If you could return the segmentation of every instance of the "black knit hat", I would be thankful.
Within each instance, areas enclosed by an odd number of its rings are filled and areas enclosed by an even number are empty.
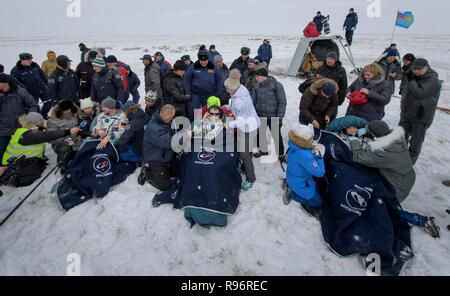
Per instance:
[[[173,68],[175,71],[178,70],[185,71],[187,70],[187,66],[185,62],[181,60],[177,60],[174,65]]]
[[[264,68],[261,68],[255,71],[255,76],[261,76],[268,77],[268,70]]]
[[[408,54],[404,55],[403,60],[407,60],[411,62],[415,62],[413,61],[417,58],[411,53],[406,53]]]
[[[385,136],[391,133],[393,131],[392,130],[386,122],[381,120],[373,120],[367,125],[366,130],[372,135],[376,138]]]
[[[118,62],[117,58],[113,55],[109,55],[105,60],[106,63],[114,63]]]
[[[208,60],[209,58],[208,51],[206,50],[200,50],[197,55],[199,60],[204,61]]]
[[[9,83],[11,81],[11,77],[8,75],[4,73],[0,73],[0,83]]]
[[[74,103],[70,100],[63,100],[58,103],[59,110],[60,109],[62,111],[66,111],[72,109],[74,107]]]
[[[412,64],[412,68],[415,69],[419,69],[429,66],[429,64],[427,60],[423,58],[417,58]]]
[[[70,60],[67,56],[63,55],[59,55],[56,59],[56,61],[57,65],[61,67],[66,68],[70,62],[72,62],[72,60]]]

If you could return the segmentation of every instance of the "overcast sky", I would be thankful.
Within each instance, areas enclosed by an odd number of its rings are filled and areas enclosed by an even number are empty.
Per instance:
[[[374,33],[387,34],[392,32],[397,10],[414,12],[416,22],[409,30],[398,28],[398,33],[415,34],[447,34],[448,13],[450,6],[450,2],[442,0],[296,0],[164,0],[160,1],[146,0],[0,0],[0,37],[15,37],[22,38],[31,37],[64,36],[135,35],[169,35],[187,34],[191,35],[238,34],[289,35],[299,34],[319,9],[324,15],[331,14],[332,33],[340,33],[344,19],[350,7],[354,7],[359,16],[359,33],[370,34]],[[71,1],[81,1],[81,18],[68,18],[66,11]],[[366,12],[371,1],[381,2],[381,18],[370,18]]]

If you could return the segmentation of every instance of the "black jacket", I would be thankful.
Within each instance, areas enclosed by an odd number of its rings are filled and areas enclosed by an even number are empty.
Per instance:
[[[165,78],[163,82],[163,92],[164,100],[166,104],[171,104],[175,107],[176,111],[176,116],[187,116],[187,103],[190,99],[190,95],[186,95],[185,89],[183,83],[183,78],[175,74],[172,69]]]
[[[72,69],[64,70],[58,66],[55,70],[50,76],[48,80],[48,89],[50,98],[56,103],[62,100],[70,100],[74,102],[77,102],[79,98],[78,95],[78,88],[79,83],[74,71]]]
[[[91,63],[89,62],[83,62],[78,65],[76,69],[76,73],[79,83],[79,98],[82,99],[89,97],[91,93],[92,80],[94,73],[94,71]]]
[[[406,88],[401,101],[401,111],[400,122],[414,122],[428,124],[432,124],[436,110],[437,104],[440,96],[441,86],[441,82],[438,77],[438,75],[434,70],[430,69],[426,74],[421,77],[415,77],[409,81]]]
[[[0,136],[11,136],[17,128],[17,121],[18,117],[29,112],[38,112],[38,106],[36,102],[30,94],[23,88],[13,81],[9,83],[11,89],[6,93],[0,91]]]
[[[92,83],[91,96],[92,101],[95,101],[101,103],[105,98],[110,97],[119,101],[123,102],[124,98],[124,93],[123,86],[122,77],[120,73],[111,68],[109,69],[105,67],[100,73],[94,74]]]
[[[69,129],[64,129],[66,130],[58,130],[47,132],[44,130],[31,130],[24,133],[19,140],[19,144],[24,145],[32,145],[37,144],[46,143],[50,141],[65,137],[71,134]]]
[[[145,127],[149,120],[149,118],[143,110],[139,109],[137,112],[133,112],[128,116],[129,122],[129,128],[125,130],[121,137],[119,141],[119,151],[123,152],[127,151],[130,145],[132,149],[138,156],[143,157],[143,140],[145,131]]]
[[[21,61],[18,61],[15,67],[11,71],[11,75],[17,79],[27,90],[33,97],[38,97],[42,95],[47,97],[47,77],[38,64],[34,62],[28,67],[21,65]]]
[[[230,71],[233,69],[238,69],[240,72],[242,76],[241,77],[241,84],[245,85],[246,83],[247,77],[248,75],[244,75],[248,70],[248,59],[245,61],[243,61],[242,57],[240,57],[233,61],[232,65],[230,67]],[[245,77],[243,76],[247,76]]]
[[[342,67],[342,63],[338,60],[333,67],[327,66],[326,62],[316,70],[315,74],[319,74],[321,77],[328,78],[333,80],[337,83],[339,88],[338,95],[338,104],[341,105],[345,100],[346,96],[346,92],[348,85],[346,70]]]

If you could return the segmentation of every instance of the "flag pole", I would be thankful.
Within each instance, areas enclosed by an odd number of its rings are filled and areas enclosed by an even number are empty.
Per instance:
[[[395,32],[397,25],[396,26],[398,17],[399,10],[398,9],[397,14],[395,20],[394,26],[392,34],[392,36],[390,44],[392,44],[394,39]]]

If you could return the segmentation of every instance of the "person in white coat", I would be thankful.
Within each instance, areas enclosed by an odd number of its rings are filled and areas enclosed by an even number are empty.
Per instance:
[[[233,114],[234,118],[228,122],[228,128],[237,128],[238,136],[238,148],[239,156],[243,164],[243,170],[245,171],[246,179],[242,184],[241,188],[248,191],[256,180],[252,158],[252,151],[255,146],[256,142],[257,131],[260,123],[259,118],[253,105],[253,101],[247,88],[240,83],[241,74],[236,68],[230,71],[229,78],[225,80],[224,85],[226,90],[230,95],[229,107]]]

